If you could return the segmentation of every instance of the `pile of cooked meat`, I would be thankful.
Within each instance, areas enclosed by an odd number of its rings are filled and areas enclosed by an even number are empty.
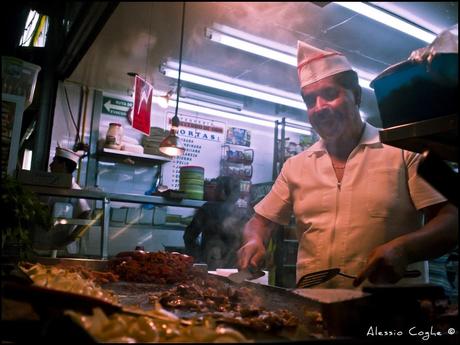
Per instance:
[[[296,327],[299,323],[298,319],[289,311],[284,309],[278,310],[267,310],[259,304],[250,288],[240,287],[231,287],[218,280],[195,276],[191,281],[182,283],[166,291],[150,294],[150,301],[153,303],[158,300],[164,308],[171,309],[177,309],[195,312],[200,315],[212,317],[216,322],[247,327],[259,331],[275,331],[283,328]]]
[[[120,280],[131,282],[153,283],[166,284],[174,283],[183,280],[189,276],[193,263],[193,258],[189,256],[177,253],[159,252],[145,252],[141,250],[119,253],[115,258],[109,261],[109,267],[112,272],[119,276]]]
[[[244,287],[236,287],[230,286],[217,279],[193,270],[193,257],[176,253],[135,251],[120,253],[108,263],[112,272],[119,276],[120,280],[131,282],[165,284],[171,284],[170,288],[150,293],[149,300],[153,304],[159,301],[164,308],[190,312],[202,317],[210,317],[217,322],[250,328],[257,331],[274,331],[284,328],[296,327],[299,323],[298,319],[289,311],[284,309],[278,310],[266,310],[251,290]]]

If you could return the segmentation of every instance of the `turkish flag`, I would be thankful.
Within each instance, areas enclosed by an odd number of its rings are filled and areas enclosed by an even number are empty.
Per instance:
[[[152,101],[153,87],[146,81],[137,75],[135,76],[134,99],[133,112],[133,117],[132,126],[136,129],[146,134],[146,135],[150,135],[150,121]]]

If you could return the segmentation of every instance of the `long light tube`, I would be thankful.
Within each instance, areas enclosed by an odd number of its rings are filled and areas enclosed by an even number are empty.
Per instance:
[[[227,98],[209,94],[209,93],[199,91],[187,88],[182,87],[180,95],[184,98],[189,98],[204,101],[209,103],[227,107],[240,111],[244,108],[244,102],[242,101],[231,100]]]
[[[214,24],[220,29],[210,28],[206,28],[206,37],[211,40],[218,43],[237,49],[261,56],[266,58],[297,67],[296,49],[287,46],[283,46],[274,42],[270,42],[264,39],[259,39],[253,36],[222,25]],[[363,88],[371,89],[370,82],[374,76],[368,75],[366,79],[361,75],[364,73],[355,68],[359,76],[359,83]],[[249,39],[259,41],[264,43],[257,43],[249,41]],[[283,51],[277,48],[282,46]],[[238,37],[240,36],[248,36],[246,37]]]
[[[275,127],[274,121],[269,121],[248,117],[211,108],[208,108],[188,103],[180,102],[179,108],[182,108],[183,110],[187,110],[201,113],[228,119],[244,122],[271,128]],[[311,135],[311,131],[307,130],[304,130],[286,125],[285,130],[301,134]]]
[[[185,103],[181,96],[179,104],[180,109],[200,112],[206,114],[253,124],[269,127],[273,127],[273,117],[255,112],[244,110],[239,110],[236,114],[234,109],[230,109],[225,106],[220,106],[216,104],[211,104],[205,101],[193,99],[188,99]],[[287,129],[293,132],[310,135],[311,133],[310,129],[311,125],[307,123],[295,120],[289,120],[286,126]],[[365,121],[367,117],[366,113],[360,110],[360,115],[363,121]],[[169,101],[171,107],[176,100],[172,97]],[[289,126],[290,124],[294,126]],[[302,129],[307,128],[309,129]]]
[[[244,122],[266,127],[273,128],[275,125],[272,117],[254,112],[246,111],[240,111],[237,113],[230,111],[225,107],[213,105],[211,106],[205,102],[190,100],[184,101],[180,97],[179,109],[191,111],[227,119]],[[311,135],[311,131],[307,128],[311,128],[308,124],[299,121],[291,120],[288,123],[292,124],[293,126],[286,125],[286,130],[291,132],[308,135]],[[171,106],[176,103],[174,99],[170,99]]]
[[[370,18],[381,23],[400,31],[417,38],[425,42],[430,43],[435,39],[436,35],[428,31],[416,26],[409,23],[374,7],[366,4],[362,2],[334,2],[334,4],[338,5]]]
[[[220,32],[211,28],[206,28],[206,37],[213,41],[220,43],[227,46],[241,50],[258,55],[274,60],[293,66],[297,66],[297,60],[296,56],[286,53],[254,43],[247,41],[243,39]]]
[[[229,84],[204,77],[197,76],[186,72],[181,72],[181,79],[207,86],[214,87],[220,89],[226,90],[230,92],[240,93],[235,91],[240,91],[235,85]],[[253,112],[245,111],[240,111],[239,114],[244,114],[247,116],[244,116],[232,113],[233,118],[240,121],[263,125],[262,122],[258,123],[256,121],[248,120],[252,117],[258,118],[266,121],[271,123],[272,119],[271,117]],[[163,66],[162,72],[167,76],[175,79],[178,72],[172,69]],[[264,100],[268,100],[269,97],[272,102],[279,103],[281,102],[276,102],[276,98],[280,98],[280,101],[284,101],[288,100],[280,97],[268,94],[264,94],[265,96]],[[302,102],[294,106],[299,109],[306,110],[306,105]],[[360,112],[362,120],[366,118],[366,115],[362,111]],[[242,93],[240,94],[247,95],[252,90],[246,89],[246,93]],[[189,104],[182,101],[181,100],[180,104]],[[170,103],[174,98],[169,98]],[[299,122],[298,125],[302,126],[303,124]],[[205,84],[203,83],[203,79],[207,83]],[[289,105],[285,103],[281,103],[281,104]],[[302,108],[299,108],[301,104]],[[206,110],[203,112],[206,113]]]
[[[257,86],[252,83],[242,81],[238,81],[239,85],[222,80],[230,78],[223,76],[216,79],[209,77],[188,72],[186,70],[184,65],[184,69],[181,74],[181,79],[190,82],[205,86],[222,90],[267,101],[303,110],[307,109],[300,95],[286,92],[281,92],[275,89],[271,90],[273,93],[265,91],[272,88]],[[161,71],[168,77],[177,79],[178,74],[178,70],[173,67],[173,62],[169,62],[165,65],[163,65]],[[245,85],[251,85],[251,88]]]

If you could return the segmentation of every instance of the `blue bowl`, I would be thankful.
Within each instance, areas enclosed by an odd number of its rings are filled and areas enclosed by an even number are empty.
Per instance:
[[[458,83],[458,53],[437,53],[431,63],[425,62],[420,63],[411,61],[405,61],[389,67],[373,80],[370,85],[374,89],[382,122],[384,128],[457,113]]]

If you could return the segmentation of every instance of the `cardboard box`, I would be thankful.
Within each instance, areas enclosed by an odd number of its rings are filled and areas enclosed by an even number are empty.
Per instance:
[[[126,219],[127,212],[127,208],[111,208],[111,220],[112,222],[125,223]]]
[[[126,209],[128,210],[126,218],[126,223],[129,224],[137,224],[139,221],[141,213],[141,209],[139,208],[130,208]]]
[[[156,206],[154,209],[153,220],[153,224],[156,225],[161,225],[166,223],[166,219],[167,207],[161,206]]]
[[[141,215],[139,219],[139,224],[141,224],[152,225],[154,210],[152,209],[148,209],[142,208],[141,211]]]

